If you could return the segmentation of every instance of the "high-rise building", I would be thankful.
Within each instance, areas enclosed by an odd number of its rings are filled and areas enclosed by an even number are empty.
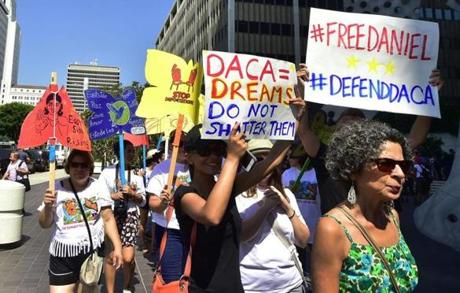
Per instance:
[[[1,104],[11,102],[9,93],[11,86],[17,84],[18,78],[19,55],[20,47],[20,27],[16,20],[16,5],[15,0],[0,0],[0,96]]]
[[[176,0],[155,42],[157,49],[173,53],[187,60],[191,59],[201,61],[202,50],[214,50],[252,54],[290,61],[298,64],[305,61],[308,33],[310,7],[352,12],[368,13],[434,21],[440,24],[440,45],[438,65],[447,84],[442,88],[441,107],[452,112],[452,105],[460,112],[460,58],[458,53],[460,49],[460,1],[414,0],[396,0],[392,1],[374,0],[219,0],[212,1],[202,0]]]
[[[67,67],[67,82],[66,86],[68,94],[72,101],[74,108],[80,113],[84,111],[87,107],[87,103],[84,94],[84,90],[91,88],[105,89],[110,87],[117,86],[119,83],[120,70],[118,67],[104,66],[100,66],[93,63],[89,65],[72,64]]]

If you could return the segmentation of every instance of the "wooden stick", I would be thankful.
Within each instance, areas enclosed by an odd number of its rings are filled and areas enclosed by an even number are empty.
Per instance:
[[[55,172],[56,168],[55,161],[55,150],[56,138],[54,137],[49,139],[49,144],[50,148],[49,149],[49,189],[51,189],[54,193],[55,183],[55,179],[56,175]],[[57,84],[57,73],[52,71],[51,76],[51,80],[50,84],[56,86]]]
[[[176,130],[174,140],[172,144],[173,148],[171,158],[167,184],[167,189],[169,193],[172,191],[173,187],[174,176],[176,163],[179,149],[180,142],[182,131],[183,126],[184,116],[183,114],[179,114]]]

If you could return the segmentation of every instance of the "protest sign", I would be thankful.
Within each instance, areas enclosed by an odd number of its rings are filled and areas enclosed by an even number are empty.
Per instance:
[[[288,100],[295,97],[294,88],[296,82],[295,65],[285,61],[250,55],[211,51],[203,51],[203,62],[205,74],[205,107],[202,136],[207,139],[220,139],[228,137],[235,122],[239,122],[241,129],[249,139],[254,138],[263,138],[287,140],[293,140],[295,132],[296,121],[288,105]]]
[[[57,140],[63,145],[73,149],[77,149],[87,151],[91,151],[91,144],[86,127],[79,115],[74,109],[70,99],[64,87],[59,90],[57,84],[52,84],[47,89],[37,105],[34,108],[26,117],[22,125],[18,143],[18,147],[22,148],[39,146],[47,143],[49,139]]]
[[[113,98],[110,94],[98,89],[89,89],[84,92],[87,99],[89,109],[94,113],[89,119],[89,130],[91,139],[94,140],[106,138],[118,134],[122,131],[136,135],[145,133],[144,120],[134,115],[138,106],[134,89],[128,88],[123,92],[122,97]]]
[[[187,62],[178,56],[158,50],[153,50],[149,49],[147,52],[147,58],[145,68],[145,73],[146,79],[151,86],[144,89],[141,101],[136,113],[137,116],[147,118],[146,122],[147,134],[153,134],[164,132],[168,132],[176,128],[179,113],[184,115],[184,129],[188,130],[196,123],[197,102],[196,102],[201,90],[201,84],[203,72],[199,63]]]
[[[436,117],[440,117],[438,94],[437,89],[430,86],[428,80],[432,70],[436,68],[439,42],[439,30],[438,23],[366,14],[347,13],[311,8],[306,63],[310,70],[310,81],[305,84],[305,100],[314,102],[347,107]]]

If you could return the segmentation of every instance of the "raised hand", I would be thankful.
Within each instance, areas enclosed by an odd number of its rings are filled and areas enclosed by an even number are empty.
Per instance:
[[[43,201],[46,207],[52,207],[56,202],[56,200],[57,192],[54,191],[50,189],[47,189],[45,192]]]
[[[235,123],[235,124],[232,129],[227,145],[227,159],[233,158],[240,159],[244,154],[247,148],[247,144],[245,140],[245,136],[244,133],[240,132],[239,129],[239,123]]]
[[[428,81],[431,86],[436,87],[437,87],[439,91],[442,87],[444,83],[444,81],[442,78],[440,70],[436,69],[433,69],[429,77],[429,81]]]

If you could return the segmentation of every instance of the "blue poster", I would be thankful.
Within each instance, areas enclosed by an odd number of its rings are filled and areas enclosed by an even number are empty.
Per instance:
[[[91,140],[95,140],[107,138],[121,132],[122,131],[133,134],[145,134],[144,119],[140,118],[135,115],[138,105],[136,98],[135,89],[129,88],[123,91],[122,97],[112,97],[110,94],[98,89],[89,89],[84,92],[87,100],[89,109],[94,113],[89,119],[89,133]]]

